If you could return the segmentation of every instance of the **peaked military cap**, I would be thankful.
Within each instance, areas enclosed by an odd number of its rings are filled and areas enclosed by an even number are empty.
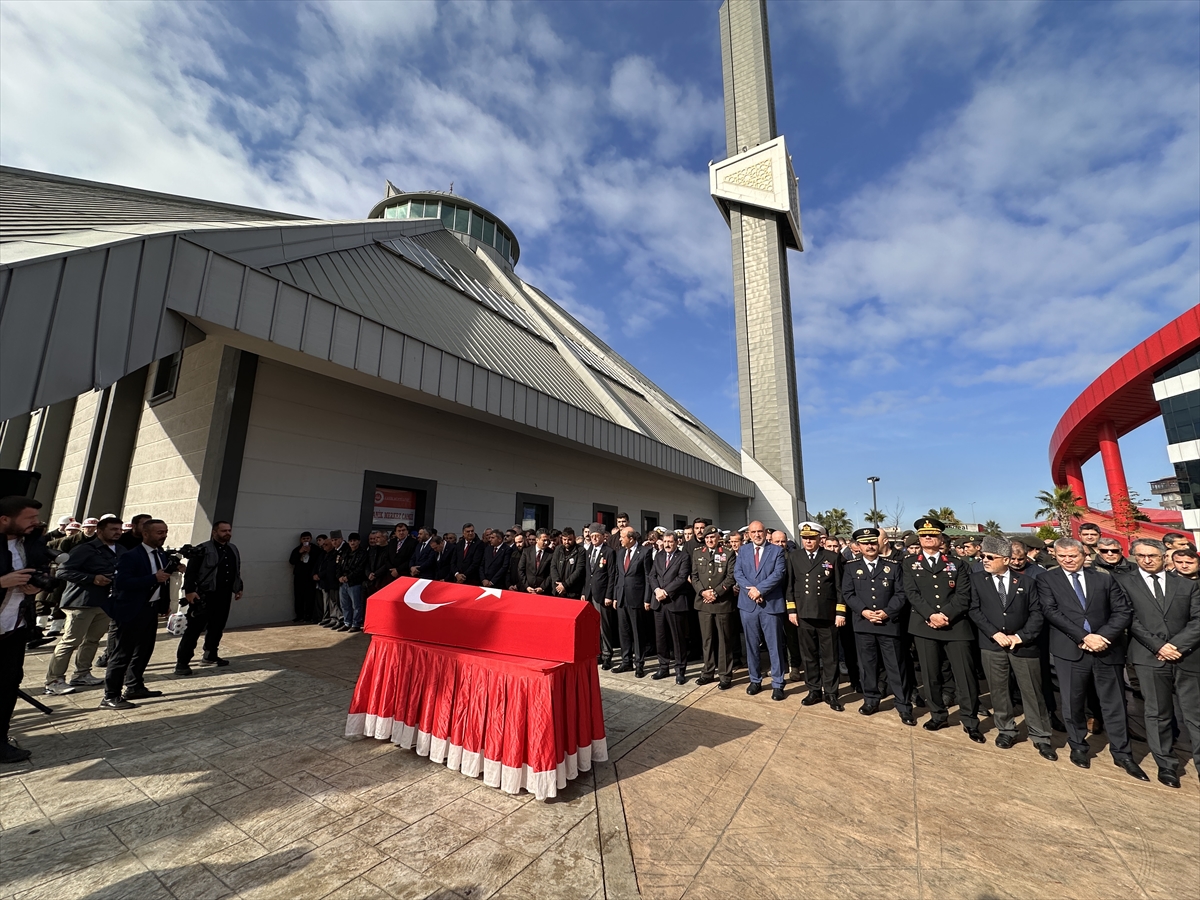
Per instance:
[[[878,528],[872,527],[865,527],[854,531],[852,535],[852,540],[856,542],[878,542],[881,533]]]
[[[940,535],[945,531],[945,525],[938,519],[934,517],[923,517],[915,522],[913,526],[919,536]]]
[[[824,536],[827,533],[826,528],[818,523],[810,521],[805,521],[798,524],[800,538],[812,538]]]

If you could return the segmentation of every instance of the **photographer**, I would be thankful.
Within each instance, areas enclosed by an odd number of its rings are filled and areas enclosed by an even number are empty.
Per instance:
[[[104,684],[104,680],[90,673],[100,640],[107,631],[111,620],[101,607],[110,593],[119,557],[127,551],[118,544],[123,523],[116,517],[107,517],[99,522],[95,538],[78,545],[71,551],[68,561],[60,566],[57,574],[66,584],[60,604],[66,615],[65,631],[55,647],[46,674],[44,693],[59,695],[73,692],[76,687]],[[68,683],[64,678],[72,654],[76,653],[74,674]]]
[[[171,575],[165,570],[166,556],[162,550],[169,529],[163,520],[149,519],[142,523],[142,544],[118,557],[111,594],[102,602],[103,610],[114,620],[109,635],[108,660],[105,679],[105,695],[100,708],[119,710],[134,708],[130,700],[161,696],[163,692],[149,689],[144,684],[144,673],[155,647],[159,612],[165,601],[164,594]]]
[[[41,537],[37,511],[42,505],[39,501],[23,496],[0,497],[0,530],[7,542],[7,551],[0,554],[0,735],[4,736],[0,749],[0,763],[12,763],[24,761],[30,757],[30,751],[22,749],[9,741],[8,732],[23,675],[23,665],[27,641],[34,623],[34,596],[47,585],[38,575],[46,576],[50,559]]]
[[[193,674],[190,664],[201,633],[206,633],[200,666],[227,666],[229,661],[219,657],[219,646],[227,621],[232,600],[241,600],[243,586],[240,571],[240,552],[231,542],[232,527],[228,521],[217,521],[212,528],[211,540],[198,545],[191,554],[184,578],[185,599],[181,602],[187,606],[187,626],[178,648],[175,675],[186,676]]]

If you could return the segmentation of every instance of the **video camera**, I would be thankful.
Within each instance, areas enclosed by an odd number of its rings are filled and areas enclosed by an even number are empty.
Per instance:
[[[196,554],[196,547],[190,544],[186,544],[181,547],[176,549],[164,549],[165,560],[162,570],[168,574],[174,574],[179,571],[185,560],[191,561]]]

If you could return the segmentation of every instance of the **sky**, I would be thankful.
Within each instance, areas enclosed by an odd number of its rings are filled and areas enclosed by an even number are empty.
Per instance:
[[[859,522],[872,503],[867,476],[879,476],[879,506],[911,520],[932,506],[1013,529],[1033,518],[1036,493],[1051,486],[1047,444],[1070,401],[1123,353],[1200,300],[1200,3],[870,2],[768,3],[779,131],[787,136],[799,181],[806,252],[789,254],[806,492],[810,511],[841,506]],[[708,193],[707,163],[725,155],[717,0],[687,2],[439,3],[416,2],[32,3],[0,1],[0,163],[325,218],[361,218],[383,195],[385,178],[408,190],[453,188],[505,219],[521,242],[520,276],[551,295],[733,445],[739,441],[729,230]],[[1121,440],[1127,476],[1134,491],[1172,472],[1157,419]],[[1107,494],[1096,458],[1083,469],[1094,506]]]

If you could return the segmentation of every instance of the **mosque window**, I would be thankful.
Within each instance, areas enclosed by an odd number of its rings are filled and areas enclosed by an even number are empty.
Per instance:
[[[484,243],[490,246],[494,246],[495,230],[495,223],[490,220],[483,220],[483,234],[482,238]]]
[[[483,218],[473,211],[471,213],[471,219],[469,232],[471,236],[477,240],[482,240],[483,236]]]

